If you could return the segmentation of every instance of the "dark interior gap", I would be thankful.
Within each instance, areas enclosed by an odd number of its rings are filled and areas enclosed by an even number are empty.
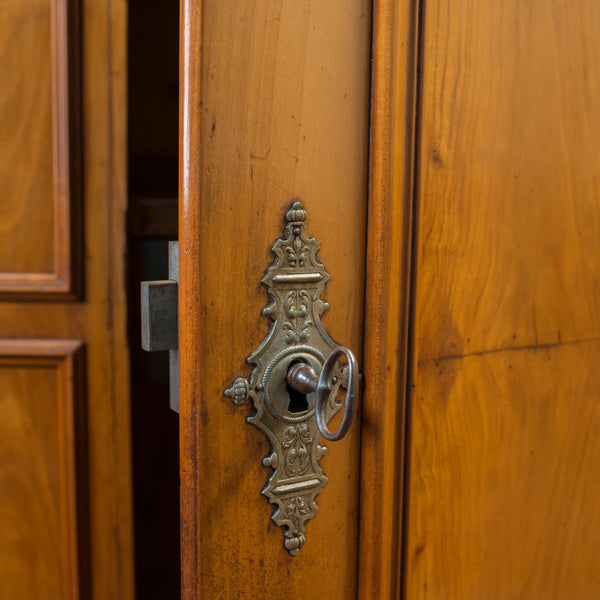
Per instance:
[[[128,201],[127,234],[128,263],[127,282],[128,304],[128,337],[130,353],[132,455],[136,596],[139,600],[180,599],[179,500],[179,460],[178,415],[169,409],[168,352],[145,353],[140,346],[140,281],[166,279],[168,275],[168,241],[177,239],[178,137],[179,5],[168,0],[159,0],[150,7],[144,0],[128,0]]]

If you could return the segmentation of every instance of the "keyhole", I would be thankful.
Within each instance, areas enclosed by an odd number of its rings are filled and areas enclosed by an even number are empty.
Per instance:
[[[286,387],[289,397],[288,412],[294,414],[302,413],[308,411],[308,401],[305,393],[303,393],[291,387],[286,380]],[[296,359],[289,364],[288,370],[293,365],[299,363],[306,363],[302,360]]]
[[[291,413],[302,413],[308,410],[308,402],[305,394],[296,390],[287,384],[286,385],[289,397],[288,412]]]

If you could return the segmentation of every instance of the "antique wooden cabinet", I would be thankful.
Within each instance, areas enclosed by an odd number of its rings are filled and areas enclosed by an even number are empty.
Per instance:
[[[179,298],[182,561],[183,598],[594,598],[600,595],[599,549],[600,385],[598,326],[600,259],[600,11],[595,1],[502,0],[331,2],[272,1],[229,4],[210,0],[183,0],[181,13],[180,246]],[[269,519],[274,509],[259,492],[275,468],[264,433],[244,422],[254,408],[240,409],[222,394],[237,374],[251,375],[245,359],[265,336],[269,325],[260,313],[269,300],[260,278],[274,258],[269,248],[282,233],[286,211],[299,198],[307,211],[306,232],[320,242],[319,258],[331,276],[323,294],[331,308],[322,322],[334,339],[357,353],[365,379],[359,416],[347,438],[331,445],[321,464],[330,481],[318,496],[319,512],[306,526],[306,543],[295,557],[284,549],[281,529]]]
[[[399,598],[597,598],[600,594],[600,519],[597,507],[600,497],[600,311],[600,7],[595,1],[370,0],[320,2],[181,0],[179,294],[182,598],[394,599]],[[133,593],[129,399],[125,311],[126,109],[126,3],[120,0],[6,0],[0,4],[0,247],[0,599],[132,599]],[[319,317],[329,336],[355,352],[363,375],[360,408],[348,435],[318,460],[328,481],[316,498],[318,512],[306,523],[302,548],[292,554],[284,545],[287,531],[271,518],[275,508],[261,492],[275,469],[271,439],[245,421],[255,411],[249,398],[237,406],[224,393],[238,376],[252,377],[247,359],[269,332],[270,322],[261,313],[270,300],[261,279],[275,259],[270,247],[296,222],[321,245],[317,255],[330,277],[321,294],[331,308]],[[306,508],[302,497],[282,488],[298,513]],[[307,341],[298,329],[286,343],[293,349]],[[314,429],[309,444],[325,444]]]

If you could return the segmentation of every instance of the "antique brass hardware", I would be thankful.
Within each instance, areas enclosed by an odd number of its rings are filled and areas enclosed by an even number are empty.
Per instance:
[[[336,344],[324,330],[319,317],[330,307],[320,296],[330,276],[316,257],[319,247],[316,240],[305,236],[307,213],[302,204],[296,200],[286,214],[286,237],[277,240],[272,249],[276,261],[269,266],[262,280],[268,291],[269,301],[262,314],[273,321],[269,333],[247,360],[254,367],[250,378],[237,377],[223,393],[237,405],[242,405],[250,397],[256,411],[246,420],[262,430],[272,444],[272,452],[262,460],[264,465],[274,470],[262,492],[277,508],[271,517],[276,524],[284,529],[284,546],[292,556],[297,555],[305,542],[306,523],[315,517],[318,507],[315,499],[328,481],[318,461],[327,453],[327,447],[319,443],[320,436],[332,441],[341,439],[348,431],[356,411],[358,396],[358,364],[351,351]],[[327,425],[344,404],[344,413],[341,424],[334,434]],[[344,403],[337,397],[346,390]],[[340,363],[342,356],[347,362]]]
[[[343,438],[349,429],[355,415],[357,407],[358,385],[358,368],[355,356],[348,348],[338,347],[332,351],[325,361],[320,376],[312,366],[302,363],[294,363],[288,371],[287,381],[290,386],[301,393],[316,393],[315,400],[315,405],[317,426],[321,435],[330,441],[337,441]],[[343,419],[337,431],[333,434],[328,428],[326,417],[327,399],[334,389],[339,380],[340,385],[346,388],[345,407]],[[341,377],[334,374],[333,370],[340,355],[346,355],[348,362],[347,373],[341,373]]]
[[[168,280],[141,282],[141,318],[142,348],[147,351],[169,350],[170,390],[170,408],[179,413],[179,365],[178,330],[178,241],[170,241],[168,248]]]

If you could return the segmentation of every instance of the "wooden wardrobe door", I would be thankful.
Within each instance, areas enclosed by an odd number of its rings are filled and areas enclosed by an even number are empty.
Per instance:
[[[362,335],[368,158],[369,102],[370,2],[300,2],[283,0],[229,4],[218,1],[185,0],[182,5],[181,173],[179,258],[181,490],[183,598],[355,598],[357,589],[359,468],[359,425],[355,424],[346,438],[331,445],[321,464],[329,481],[317,498],[318,514],[306,525],[306,542],[297,556],[290,555],[283,545],[284,531],[270,519],[275,509],[260,492],[273,470],[261,463],[271,447],[263,432],[245,422],[251,406],[237,407],[223,393],[237,375],[250,375],[246,359],[266,335],[269,325],[260,313],[269,300],[260,279],[274,258],[269,248],[283,233],[284,217],[293,200],[301,200],[308,214],[306,234],[320,241],[319,259],[331,275],[323,296],[331,306],[322,322],[333,338],[361,355]]]
[[[0,231],[0,579],[0,597],[15,600],[133,599],[129,451],[129,400],[124,287],[125,140],[125,2],[114,0],[8,0],[0,4]]]
[[[600,161],[600,5],[593,0],[556,1],[460,0],[450,3],[429,0],[423,4],[417,211],[412,373],[410,407],[405,560],[405,595],[409,598],[469,598],[504,599],[599,598],[600,511],[600,367]]]

